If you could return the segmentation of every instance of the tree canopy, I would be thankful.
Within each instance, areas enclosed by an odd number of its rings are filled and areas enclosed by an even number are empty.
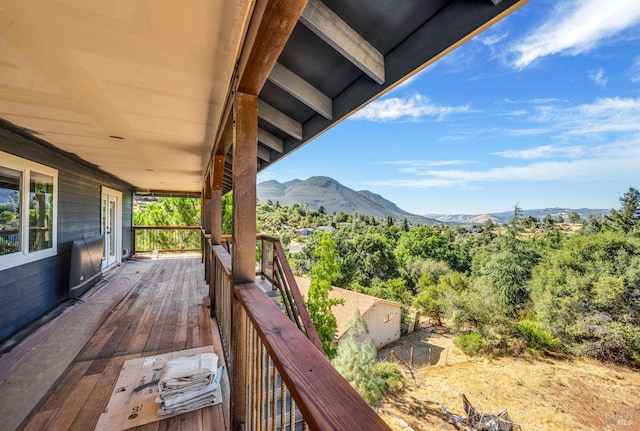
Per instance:
[[[329,297],[329,293],[332,289],[332,284],[337,278],[339,268],[335,261],[336,259],[336,251],[335,244],[329,234],[323,234],[319,242],[318,247],[314,250],[314,254],[318,259],[311,269],[311,280],[308,294],[307,307],[325,352],[330,359],[335,355],[335,349],[333,345],[335,338],[335,334],[337,327],[337,321],[331,310],[333,306],[344,304],[344,300],[337,299]]]

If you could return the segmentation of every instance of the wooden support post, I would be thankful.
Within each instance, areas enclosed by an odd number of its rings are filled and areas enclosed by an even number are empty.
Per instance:
[[[223,155],[216,155],[213,160],[211,194],[211,244],[221,244],[222,236],[222,188],[224,172],[225,156]]]
[[[201,225],[204,229],[206,233],[210,233],[211,221],[211,186],[210,173],[204,180],[203,188],[201,194]]]
[[[258,96],[242,93],[236,93],[234,108],[233,171],[233,228],[232,273],[233,285],[255,281],[256,243],[256,190],[257,158]],[[241,304],[232,293],[231,370],[231,409],[232,431],[238,430],[245,420],[247,359],[244,353],[246,333],[246,320]]]
[[[210,256],[208,252],[210,248],[208,242],[206,235],[210,233],[212,211],[211,204],[211,172],[209,172],[205,178],[201,195],[201,227],[205,235],[201,235],[201,259],[204,264],[205,268],[204,274],[206,282],[211,286]]]

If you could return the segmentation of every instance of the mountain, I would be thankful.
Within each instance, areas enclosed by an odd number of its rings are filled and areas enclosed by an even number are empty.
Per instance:
[[[513,217],[513,210],[504,212],[485,214],[426,214],[425,217],[432,218],[441,222],[456,224],[472,225],[475,224],[483,224],[487,219],[491,219],[498,224],[503,224],[509,222]],[[522,210],[521,217],[525,217],[532,216],[541,221],[548,215],[554,218],[561,216],[567,221],[569,214],[575,211],[583,218],[587,218],[591,215],[610,215],[610,209],[595,209],[583,208],[577,209],[559,208],[555,207],[553,208],[548,208],[528,210]]]
[[[264,203],[269,200],[289,206],[295,203],[302,204],[308,204],[310,208],[316,210],[323,206],[326,212],[339,214],[341,212],[352,214],[356,212],[379,218],[390,216],[399,221],[406,217],[408,221],[414,224],[430,224],[439,223],[439,221],[406,212],[381,196],[366,190],[356,191],[341,184],[332,178],[322,176],[318,176],[303,180],[298,179],[283,183],[273,180],[262,182],[257,185],[257,193],[259,202]]]

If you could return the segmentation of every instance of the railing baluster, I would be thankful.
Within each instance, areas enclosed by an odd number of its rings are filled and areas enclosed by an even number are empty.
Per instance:
[[[285,431],[286,409],[287,400],[286,387],[279,377],[280,391],[280,430]]]
[[[272,430],[275,431],[277,428],[278,420],[277,422],[278,410],[278,381],[279,377],[276,368],[271,361],[272,371],[272,380],[270,396],[271,396],[272,408]]]
[[[265,395],[265,389],[266,387],[265,382],[269,377],[269,370],[268,363],[266,363],[268,359],[265,354],[264,344],[260,343],[260,393],[258,394],[260,405],[260,430],[267,430],[267,416],[269,411],[267,403],[268,401]]]

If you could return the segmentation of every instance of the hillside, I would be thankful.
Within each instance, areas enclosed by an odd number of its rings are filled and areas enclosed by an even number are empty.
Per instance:
[[[432,218],[441,222],[449,223],[470,225],[475,224],[483,224],[487,219],[491,219],[498,224],[503,224],[510,221],[513,217],[513,210],[498,213],[480,214],[425,214],[425,217]],[[584,219],[589,218],[590,215],[608,215],[611,211],[607,209],[595,209],[583,208],[577,209],[559,208],[547,208],[527,210],[522,210],[521,217],[525,217],[532,216],[542,221],[548,215],[554,218],[561,216],[566,220],[571,212],[576,211]]]
[[[302,204],[308,204],[311,209],[318,210],[322,205],[327,213],[341,213],[352,214],[357,212],[379,218],[390,216],[397,220],[405,218],[413,224],[431,224],[438,223],[438,221],[407,212],[399,208],[394,204],[381,196],[366,190],[356,191],[343,185],[329,177],[318,176],[303,180],[298,179],[283,183],[273,180],[257,184],[257,193],[259,202],[264,203],[268,200],[289,206],[295,203]]]
[[[460,394],[464,393],[473,404],[481,410],[492,412],[506,408],[513,422],[522,424],[522,431],[625,430],[636,430],[640,421],[640,410],[637,406],[637,394],[640,387],[640,373],[631,369],[587,360],[546,357],[536,359],[529,357],[469,358],[453,344],[453,338],[446,328],[440,328],[436,335],[422,330],[401,338],[378,352],[378,360],[388,360],[392,350],[402,358],[408,359],[413,347],[416,369],[408,380],[405,391],[399,394],[386,396],[379,407],[382,415],[395,431],[406,429],[399,425],[403,421],[416,431],[446,431],[454,429],[442,413],[441,404],[458,414],[464,414]]]

